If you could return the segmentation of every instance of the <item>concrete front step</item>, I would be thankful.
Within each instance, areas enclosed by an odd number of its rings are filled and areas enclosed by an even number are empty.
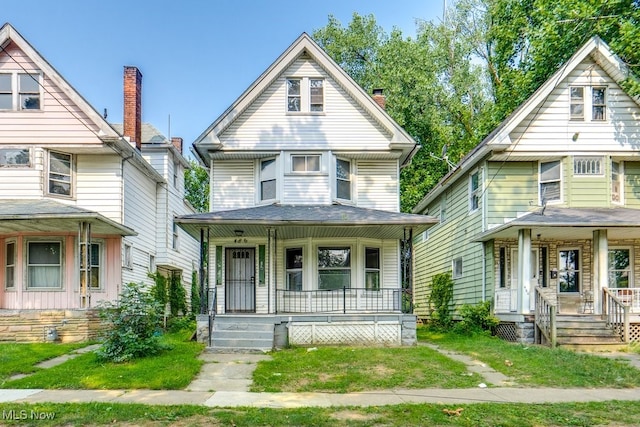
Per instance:
[[[211,351],[252,352],[261,352],[272,351],[274,344],[274,333],[275,327],[272,319],[263,319],[259,317],[239,316],[220,316],[213,319]]]

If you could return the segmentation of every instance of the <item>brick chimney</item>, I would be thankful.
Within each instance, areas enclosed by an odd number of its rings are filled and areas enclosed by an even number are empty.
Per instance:
[[[141,150],[142,139],[141,135],[142,131],[142,123],[141,119],[142,111],[141,101],[142,79],[142,75],[136,66],[124,66],[124,101],[123,130],[124,136],[129,137],[132,145]]]
[[[171,140],[172,143],[175,148],[182,154],[183,140],[183,138],[179,137],[172,137]]]
[[[383,89],[379,88],[377,89],[373,89],[372,99],[382,108],[385,109],[386,103],[386,97],[383,92],[384,92]]]

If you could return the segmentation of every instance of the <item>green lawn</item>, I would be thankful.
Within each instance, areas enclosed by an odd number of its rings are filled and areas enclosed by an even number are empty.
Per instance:
[[[97,403],[75,404],[0,404],[0,411],[5,417],[0,423],[19,424],[6,418],[9,411],[17,415],[24,414],[27,419],[18,421],[20,425],[46,426],[91,425],[182,426],[310,426],[324,427],[361,426],[470,426],[485,427],[492,426],[515,427],[554,426],[587,426],[598,425],[637,426],[640,418],[640,405],[636,402],[612,402],[545,404],[488,404],[482,403],[466,405],[410,404],[364,408],[342,407],[286,409],[258,408],[244,408],[224,409],[199,406],[158,406],[131,404]],[[442,409],[454,409],[463,408],[459,416],[448,416]],[[30,418],[34,414],[48,414],[54,420],[42,420]]]
[[[427,347],[384,348],[378,347],[319,347],[314,351],[308,351],[304,348],[293,348],[272,353],[273,360],[260,362],[253,376],[252,391],[276,392],[280,391],[297,392],[307,392],[311,391],[344,393],[357,391],[396,388],[464,388],[477,386],[483,379],[476,374],[468,374],[465,365],[446,357]]]
[[[45,343],[2,343],[0,346],[0,384],[12,375],[19,374],[27,374],[40,370],[35,365],[41,362],[70,352],[74,350],[89,345],[85,343],[59,344]]]
[[[181,389],[188,385],[199,371],[202,364],[198,357],[203,348],[201,344],[188,341],[189,331],[180,333],[163,335],[162,340],[170,345],[173,349],[164,351],[157,355],[139,359],[126,363],[111,363],[103,362],[93,353],[84,354],[55,367],[39,371],[32,375],[22,379],[3,383],[1,388],[33,388],[56,389]]]
[[[469,355],[512,378],[517,385],[567,388],[578,387],[592,388],[603,387],[625,388],[630,387],[640,387],[640,370],[631,368],[626,360],[605,358],[590,354],[560,349],[553,349],[542,346],[510,343],[495,337],[479,335],[473,337],[448,333],[432,332],[425,328],[418,328],[419,341],[428,341],[445,349]]]

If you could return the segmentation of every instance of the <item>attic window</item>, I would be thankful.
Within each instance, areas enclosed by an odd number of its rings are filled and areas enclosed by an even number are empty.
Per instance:
[[[0,110],[41,110],[41,86],[40,81],[41,77],[40,73],[0,73]]]
[[[322,113],[324,110],[324,79],[320,78],[307,78],[309,77],[299,78],[286,78],[286,111],[292,113]]]
[[[292,112],[297,112],[301,111],[301,92],[300,88],[301,80],[299,79],[287,79],[287,111]]]

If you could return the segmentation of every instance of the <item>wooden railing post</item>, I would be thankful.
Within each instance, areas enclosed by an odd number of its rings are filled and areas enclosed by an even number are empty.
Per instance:
[[[630,306],[625,305],[624,308],[624,321],[623,319],[624,326],[623,337],[624,343],[629,343],[630,341]]]
[[[551,343],[551,347],[554,348],[557,346],[557,337],[556,316],[556,307],[551,305],[550,310],[550,331]]]

